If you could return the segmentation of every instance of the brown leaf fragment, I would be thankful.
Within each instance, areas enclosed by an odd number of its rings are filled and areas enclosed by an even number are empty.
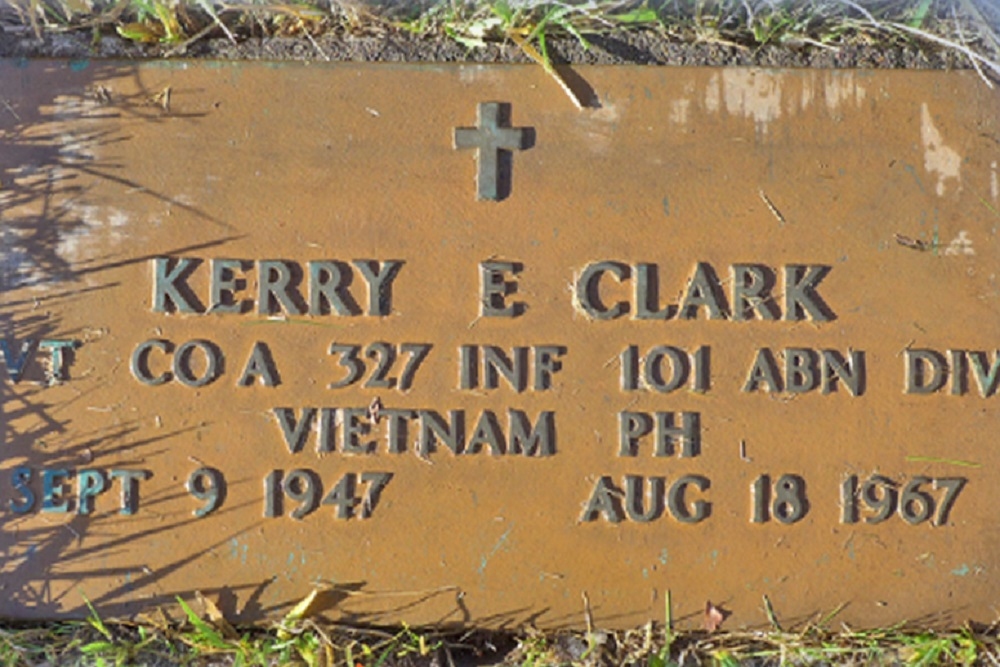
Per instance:
[[[200,602],[209,621],[213,625],[220,631],[225,638],[230,639],[236,639],[239,635],[233,627],[225,618],[223,614],[214,601],[203,595],[200,591],[196,591],[196,597]]]
[[[898,244],[908,248],[920,251],[925,251],[927,248],[927,244],[919,239],[915,239],[898,233],[895,235],[895,239]]]
[[[277,634],[278,638],[282,640],[287,640],[291,635],[290,628],[313,614],[316,608],[316,604],[320,594],[324,592],[325,588],[313,588],[313,590],[290,611],[286,615],[282,621]]]
[[[375,397],[368,407],[368,420],[375,424],[378,424],[380,418],[380,414],[383,407],[382,403],[379,397]]]
[[[717,631],[725,619],[725,614],[722,609],[714,605],[711,601],[707,601],[704,616],[704,627],[709,632],[713,632]]]
[[[155,43],[160,41],[164,36],[163,29],[159,25],[135,22],[116,26],[117,32],[123,37],[130,40],[142,43]]]
[[[152,105],[161,107],[165,113],[170,113],[170,105],[171,87],[167,85],[163,90],[153,95],[149,99],[149,103]]]

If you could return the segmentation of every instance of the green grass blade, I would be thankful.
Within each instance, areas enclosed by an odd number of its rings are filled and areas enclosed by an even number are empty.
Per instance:
[[[914,9],[913,17],[908,22],[909,27],[917,29],[922,28],[933,3],[933,0],[921,0]]]
[[[218,650],[224,650],[232,648],[229,643],[218,630],[198,616],[182,598],[178,596],[176,599],[186,615],[188,620],[195,629],[197,633],[196,640],[206,642],[210,648]]]
[[[113,651],[116,647],[116,644],[110,641],[95,641],[84,645],[79,648],[81,652],[86,654],[101,653]]]
[[[498,0],[498,1],[490,5],[490,10],[503,21],[507,28],[513,27],[514,21],[514,13],[507,2],[504,0]]]
[[[90,616],[87,621],[103,636],[109,641],[113,641],[113,636],[96,611],[96,610],[85,594],[80,593],[83,599],[90,612]]]
[[[659,22],[659,16],[656,10],[648,7],[642,7],[637,9],[619,14],[610,15],[609,19],[615,23],[623,25],[632,25],[655,24]]]

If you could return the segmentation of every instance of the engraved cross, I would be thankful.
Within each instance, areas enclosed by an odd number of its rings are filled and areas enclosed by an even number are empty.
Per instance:
[[[510,128],[510,105],[506,103],[486,102],[479,104],[477,115],[477,127],[460,127],[454,129],[454,149],[477,148],[477,199],[497,201],[509,194],[511,173],[511,151],[530,148],[533,142],[534,133],[532,128]]]

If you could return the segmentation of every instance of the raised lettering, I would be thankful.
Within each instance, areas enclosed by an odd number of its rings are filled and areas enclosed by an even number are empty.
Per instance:
[[[590,264],[584,269],[576,283],[576,299],[579,305],[587,315],[594,319],[605,320],[616,319],[629,311],[629,304],[624,301],[617,302],[610,308],[606,307],[600,297],[600,281],[603,273],[612,273],[620,283],[630,278],[630,269],[627,265],[616,262],[603,261]]]
[[[130,371],[136,379],[144,384],[155,386],[166,383],[173,377],[170,372],[164,371],[158,375],[153,376],[149,368],[149,354],[155,348],[169,355],[173,350],[173,345],[170,341],[153,339],[145,341],[136,347],[131,357],[130,364]]]
[[[524,412],[511,408],[508,412],[509,447],[509,453],[545,457],[554,455],[556,451],[556,438],[555,415],[553,411],[544,411],[539,414],[536,423],[532,426],[529,418]]]
[[[474,454],[479,453],[484,445],[489,446],[491,455],[498,456],[505,454],[505,441],[503,432],[494,413],[485,409],[480,416],[466,450],[465,454]]]
[[[733,317],[734,321],[745,321],[758,317],[762,320],[772,321],[778,318],[778,309],[771,295],[775,282],[774,274],[769,267],[752,264],[736,264],[731,266],[732,289],[733,297],[732,301]]]
[[[359,269],[368,286],[368,315],[375,316],[388,316],[392,309],[392,285],[403,265],[403,261],[395,260],[390,260],[383,262],[376,260],[354,260],[353,264]]]
[[[287,313],[291,315],[301,314],[304,310],[300,306],[302,299],[293,284],[298,266],[292,263],[278,260],[263,260],[258,262],[257,268],[258,276],[258,291],[257,308],[259,314],[270,314],[275,311],[271,307],[276,304]]]
[[[108,481],[103,472],[95,469],[83,469],[78,472],[77,477],[77,484],[78,488],[77,499],[77,512],[81,515],[88,515],[92,513],[94,508],[94,500],[96,496],[107,490]]]
[[[615,487],[610,477],[602,476],[596,483],[592,493],[585,507],[580,520],[584,522],[591,522],[597,520],[602,514],[607,521],[613,523],[620,523],[624,517],[621,507],[621,500],[622,492]]]
[[[244,261],[230,259],[212,259],[210,263],[211,267],[209,313],[240,313],[251,302],[235,300],[235,293],[245,287],[245,280],[236,278],[235,272],[245,270]]]
[[[133,515],[138,510],[139,504],[139,482],[147,478],[148,475],[146,471],[142,471],[122,469],[113,469],[110,474],[111,480],[120,480],[121,486],[121,493],[119,514],[124,515]]]
[[[259,379],[264,386],[273,387],[280,384],[280,376],[269,348],[265,342],[256,342],[242,374],[237,384],[244,387],[253,385]]]
[[[525,304],[521,302],[507,303],[507,298],[517,292],[517,280],[508,279],[508,275],[515,276],[523,270],[523,264],[516,262],[506,262],[486,261],[480,263],[480,284],[481,288],[480,309],[480,315],[484,317],[517,317],[525,311]]]
[[[922,349],[905,349],[904,354],[906,367],[905,384],[905,394],[928,394],[936,392],[942,388],[947,378],[947,364],[944,356],[934,350]]]
[[[634,317],[639,320],[666,320],[672,318],[676,313],[676,307],[672,305],[665,306],[661,309],[659,305],[659,277],[658,266],[654,264],[639,263],[635,265],[635,297],[636,311]]]
[[[443,444],[456,455],[461,454],[464,446],[464,412],[460,410],[449,410],[449,421],[447,425],[440,413],[430,410],[418,410],[419,430],[417,445],[419,454],[425,458],[434,448],[435,441]]]
[[[13,353],[9,342],[5,339],[0,339],[0,355],[3,359],[9,379],[15,384],[19,382],[26,366],[29,356],[34,344],[33,340],[26,340],[21,343],[19,353],[16,359]]]
[[[331,308],[339,316],[347,316],[359,314],[360,309],[348,290],[352,280],[352,273],[349,266],[341,262],[333,261],[312,261],[308,263],[309,273],[309,314],[314,316],[329,313]]]
[[[182,313],[199,313],[205,311],[186,281],[192,272],[197,268],[199,261],[191,258],[178,258],[172,262],[170,257],[153,258],[153,311],[163,313],[171,312],[175,310]]]
[[[301,418],[296,419],[294,410],[290,408],[274,408],[273,413],[278,423],[287,447],[290,453],[295,454],[301,451],[310,432],[316,416],[316,408],[302,408]]]
[[[703,492],[709,489],[712,483],[707,478],[697,475],[689,475],[680,478],[672,485],[667,495],[667,502],[670,513],[677,520],[684,523],[699,523],[710,516],[711,508],[711,503],[701,499],[696,500],[688,506],[685,501],[685,493],[688,486],[693,486]]]
[[[784,270],[785,310],[783,318],[787,321],[797,321],[809,318],[815,321],[823,322],[835,320],[835,315],[816,290],[819,284],[831,270],[830,266],[816,265],[787,265]]]
[[[51,354],[50,361],[49,376],[52,381],[59,381],[65,379],[66,365],[68,355],[67,352],[70,352],[78,346],[78,342],[73,340],[61,340],[50,339],[39,342],[39,350],[48,350]]]
[[[709,320],[727,319],[727,307],[724,296],[721,290],[719,278],[709,263],[699,262],[696,266],[695,271],[690,280],[684,297],[679,308],[678,318],[686,320],[696,319],[699,308],[703,307],[707,310]]]
[[[742,389],[743,392],[753,392],[762,387],[769,392],[780,392],[782,388],[778,368],[771,350],[767,348],[762,348],[757,351],[754,362],[749,372],[747,380]]]

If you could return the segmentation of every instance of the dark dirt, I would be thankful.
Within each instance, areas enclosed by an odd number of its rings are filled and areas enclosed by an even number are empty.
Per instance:
[[[327,33],[311,40],[299,37],[246,38],[234,44],[224,37],[204,38],[181,48],[171,45],[139,45],[114,35],[102,35],[96,41],[89,32],[48,33],[38,40],[28,28],[0,28],[0,57],[11,58],[27,57],[145,59],[169,56],[205,59],[238,60],[409,62],[457,62],[502,63],[531,62],[515,44],[490,44],[483,48],[469,50],[453,41],[398,32],[375,36],[361,36]],[[767,46],[754,49],[718,43],[683,43],[669,40],[652,31],[632,31],[587,36],[591,47],[586,49],[574,38],[549,39],[549,54],[557,64],[609,64],[789,67],[834,68],[966,69],[972,65],[966,56],[946,49],[909,46],[843,46],[835,50],[810,46]]]

